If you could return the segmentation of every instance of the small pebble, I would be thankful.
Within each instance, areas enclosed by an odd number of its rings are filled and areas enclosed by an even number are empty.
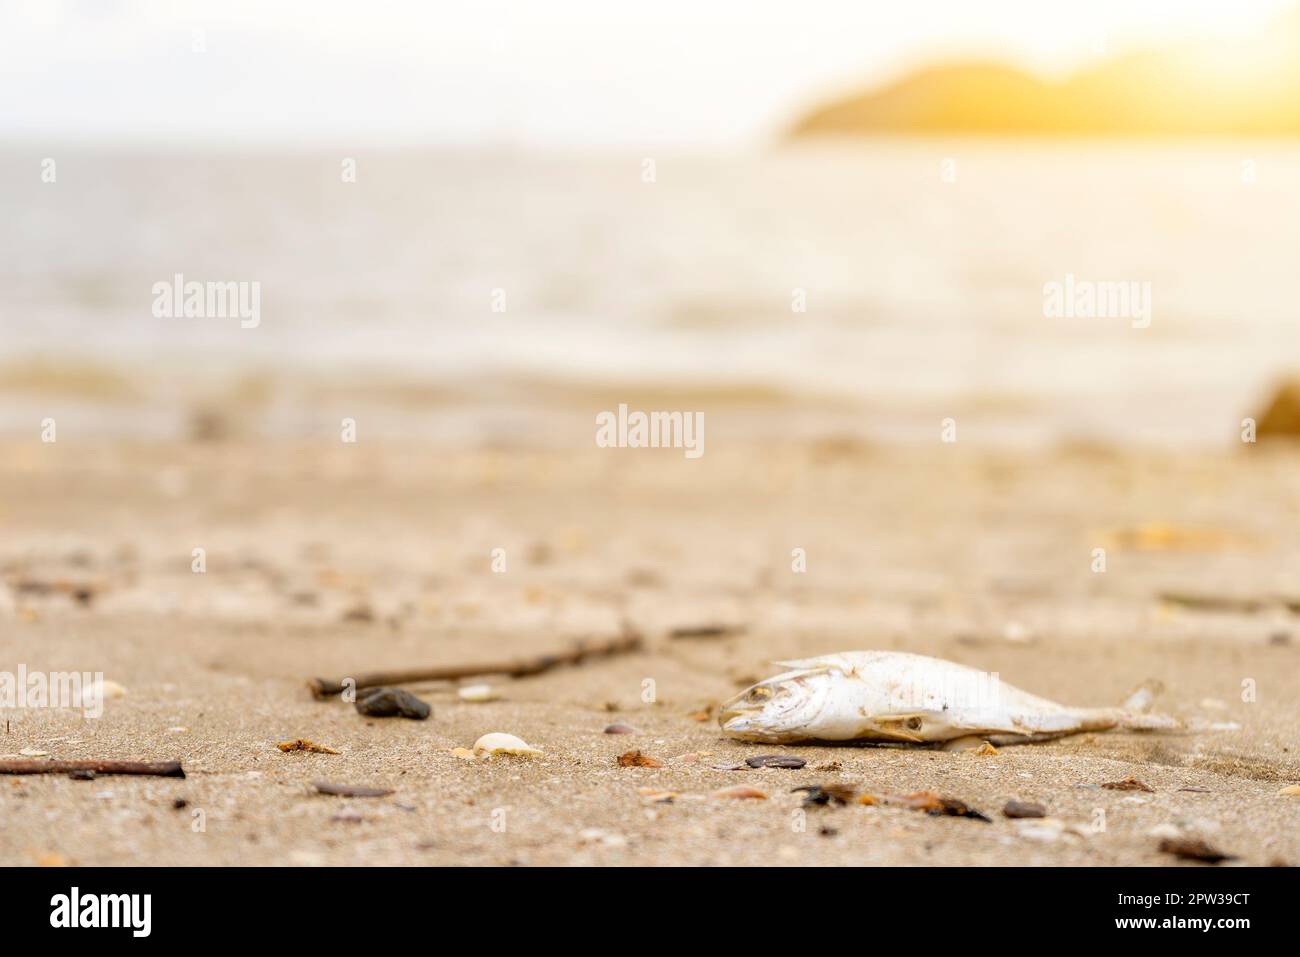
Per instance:
[[[621,723],[615,723],[609,725],[605,728],[603,733],[608,734],[636,734],[640,733],[637,729],[629,725]]]
[[[752,768],[769,768],[798,769],[806,766],[806,761],[800,758],[783,755],[758,755],[746,759],[745,763]]]
[[[1215,864],[1225,860],[1235,859],[1233,855],[1222,852],[1200,838],[1165,838],[1160,841],[1159,846],[1160,851],[1185,859],[1201,861],[1206,863]]]
[[[377,787],[331,784],[333,783],[317,781],[313,785],[319,793],[327,795],[347,797],[382,797],[395,793],[392,789]]]
[[[364,690],[358,694],[355,707],[360,714],[372,717],[391,717],[398,716],[416,720],[425,720],[431,715],[431,707],[413,694],[402,689],[384,687]]]
[[[489,684],[478,684],[459,688],[457,694],[462,701],[473,703],[485,703],[498,700],[500,696]]]
[[[1015,819],[1030,818],[1044,818],[1048,815],[1045,808],[1042,804],[1010,800],[1005,805],[1003,809],[1004,816]]]

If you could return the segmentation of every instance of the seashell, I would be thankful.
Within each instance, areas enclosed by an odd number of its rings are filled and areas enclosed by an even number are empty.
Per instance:
[[[489,684],[477,684],[459,688],[457,694],[462,701],[473,703],[484,703],[497,700],[501,697]]]
[[[472,750],[476,757],[491,756],[502,754],[520,756],[527,756],[540,755],[542,751],[533,747],[522,739],[514,735],[500,732],[493,732],[481,736],[475,743]]]
[[[128,688],[114,681],[105,679],[104,680],[95,682],[94,687],[95,693],[99,700],[105,700],[121,698],[128,694]]]
[[[717,799],[749,799],[766,800],[768,796],[765,792],[749,786],[735,786],[718,790],[711,793],[710,797]]]

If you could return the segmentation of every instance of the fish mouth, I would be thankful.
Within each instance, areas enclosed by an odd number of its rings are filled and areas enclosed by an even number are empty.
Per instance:
[[[719,715],[719,723],[722,731],[730,737],[742,740],[771,743],[779,743],[787,739],[787,735],[783,732],[773,730],[764,726],[761,708],[729,707],[725,706]]]

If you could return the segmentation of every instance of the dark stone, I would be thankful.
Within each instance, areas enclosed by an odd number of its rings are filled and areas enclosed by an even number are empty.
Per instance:
[[[431,714],[431,706],[409,692],[401,689],[384,687],[380,688],[367,689],[359,693],[355,705],[356,710],[361,714],[372,717],[391,717],[398,716],[418,720],[426,720]]]
[[[768,767],[773,768],[796,769],[804,767],[806,763],[805,759],[784,755],[758,755],[746,759],[746,764],[753,768],[759,768]]]

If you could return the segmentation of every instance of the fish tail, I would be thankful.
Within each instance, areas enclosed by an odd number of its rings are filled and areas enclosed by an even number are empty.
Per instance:
[[[1163,684],[1155,679],[1148,679],[1136,688],[1115,711],[1116,727],[1134,731],[1169,731],[1187,733],[1198,733],[1239,729],[1239,725],[1230,722],[1224,723],[1207,722],[1194,719],[1187,720],[1152,712],[1150,709],[1156,696],[1164,690]]]

